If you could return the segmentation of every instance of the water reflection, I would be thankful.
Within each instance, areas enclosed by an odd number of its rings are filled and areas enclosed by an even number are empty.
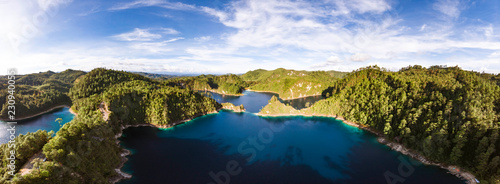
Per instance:
[[[17,136],[20,134],[25,134],[29,132],[35,132],[38,130],[44,130],[57,132],[61,126],[70,121],[74,118],[74,115],[69,112],[69,108],[65,107],[66,108],[62,108],[56,109],[48,113],[25,120],[17,121],[17,125],[14,126],[16,131],[15,135]],[[10,128],[6,122],[0,121],[0,144],[7,143],[10,139],[10,133],[6,130]],[[60,123],[55,120],[60,117],[62,120]]]

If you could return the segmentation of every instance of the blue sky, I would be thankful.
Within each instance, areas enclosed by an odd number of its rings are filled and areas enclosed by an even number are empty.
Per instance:
[[[250,70],[283,68],[303,70],[328,70],[351,71],[361,67],[375,64],[393,70],[416,64],[424,66],[438,65],[459,66],[463,69],[500,74],[500,1],[494,0],[322,0],[307,1],[303,0],[184,0],[0,0],[0,61],[5,68],[15,67],[23,74],[50,70],[61,71],[69,68],[88,71],[97,67],[102,67],[130,71],[139,71],[157,73],[243,73]]]

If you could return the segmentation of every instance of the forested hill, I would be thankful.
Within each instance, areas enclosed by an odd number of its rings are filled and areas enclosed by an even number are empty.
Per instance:
[[[182,77],[177,75],[163,74],[150,73],[142,72],[131,72],[133,73],[141,75],[152,79],[161,80],[165,80],[173,78]]]
[[[202,75],[191,77],[181,77],[170,79],[164,82],[165,83],[171,86],[180,86],[178,87],[194,90],[206,90],[216,92],[221,94],[236,95],[240,94],[248,84],[242,80],[239,76],[232,74],[225,75]]]
[[[342,79],[333,84],[329,90],[332,97],[319,101],[303,112],[310,114],[333,114],[341,116],[348,120],[367,125],[382,132],[388,137],[398,140],[406,146],[419,152],[430,159],[452,165],[458,165],[472,172],[481,179],[481,183],[500,183],[500,143],[499,136],[500,114],[500,88],[494,79],[494,75],[485,76],[475,72],[465,71],[457,67],[446,67],[434,66],[427,69],[419,66],[405,67],[398,72],[389,72],[376,67],[363,68],[348,74]]]
[[[278,93],[281,99],[290,99],[316,95],[322,95],[322,92],[335,82],[337,79],[341,78],[346,74],[345,72],[329,71],[303,71],[289,70],[281,68],[269,71],[261,69],[247,72],[240,77],[251,85],[248,87],[252,90],[273,92]]]
[[[198,116],[212,112],[222,108],[222,105],[211,99],[191,90],[172,87],[158,81],[139,75],[126,72],[98,68],[93,70],[76,81],[69,94],[73,103],[72,107],[78,114],[72,122],[67,123],[57,132],[55,137],[47,136],[47,132],[40,132],[19,138],[21,143],[32,146],[15,147],[17,152],[26,154],[16,160],[16,165],[23,165],[31,154],[39,152],[41,147],[46,160],[41,159],[34,162],[34,169],[26,175],[17,174],[9,181],[10,175],[7,174],[8,150],[0,150],[0,155],[2,166],[0,170],[0,183],[64,184],[71,183],[111,183],[120,177],[115,169],[122,163],[122,156],[123,150],[117,142],[117,138],[123,127],[131,125],[144,124],[148,123],[163,127],[167,127]],[[37,141],[32,137],[39,137],[44,138]]]
[[[34,115],[60,105],[71,105],[71,100],[67,95],[74,81],[86,73],[82,71],[68,69],[68,70],[58,73],[50,71],[24,75],[16,75],[15,91],[14,95],[16,103],[16,120]],[[8,120],[7,99],[8,94],[7,91],[7,77],[5,76],[0,78],[0,120]]]

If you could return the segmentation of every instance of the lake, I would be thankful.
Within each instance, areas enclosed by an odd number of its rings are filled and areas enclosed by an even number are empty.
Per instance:
[[[16,131],[15,135],[17,136],[20,134],[25,134],[29,132],[36,132],[37,130],[41,130],[52,131],[57,132],[61,126],[70,121],[74,118],[73,114],[69,112],[69,108],[65,107],[63,108],[59,108],[52,111],[48,113],[38,116],[24,120],[17,121],[16,128],[15,126]],[[6,130],[10,128],[9,127],[6,122],[0,120],[0,144],[7,143],[10,139],[10,133]],[[62,122],[56,122],[56,118],[62,118]]]
[[[238,96],[224,95],[207,91],[197,91],[206,96],[210,97],[218,101],[216,102],[222,103],[229,102],[237,106],[243,104],[247,112],[257,113],[262,108],[268,104],[268,100],[273,96],[277,96],[279,98],[279,94],[264,92],[260,92],[246,91],[246,90],[242,92],[243,96]],[[310,96],[301,98],[285,100],[280,99],[281,102],[288,105],[300,110],[301,109],[309,107],[317,101],[324,98],[320,95],[318,96]]]
[[[218,113],[199,117],[182,125],[167,129],[161,129],[150,127],[131,127],[124,130],[120,144],[132,152],[122,170],[133,175],[132,179],[122,180],[119,184],[142,183],[181,183],[226,184],[230,183],[241,184],[270,183],[274,184],[285,183],[315,183],[319,184],[340,183],[387,183],[393,180],[403,181],[407,183],[465,183],[437,166],[426,166],[377,142],[374,135],[363,130],[343,124],[341,121],[331,118],[319,117],[260,117],[253,114],[266,105],[273,94],[245,91],[243,97],[212,95],[218,102],[230,102],[236,105],[243,104],[247,110],[244,114],[223,110]]]

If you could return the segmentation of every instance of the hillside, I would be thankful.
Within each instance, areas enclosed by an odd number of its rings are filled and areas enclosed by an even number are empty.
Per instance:
[[[375,66],[360,69],[347,75],[332,85],[331,97],[317,102],[309,108],[300,111],[284,110],[292,114],[341,116],[346,119],[372,128],[391,140],[398,142],[432,160],[449,165],[457,165],[473,173],[481,179],[481,183],[499,183],[500,173],[500,139],[498,141],[500,121],[500,88],[495,81],[481,76],[481,74],[463,70],[457,67],[449,67],[435,66],[428,68],[418,66],[406,67],[397,72],[389,72]],[[282,104],[275,103],[262,109],[261,114],[287,114],[283,111],[286,107]]]
[[[40,113],[57,106],[64,105],[70,106],[72,104],[68,94],[69,90],[73,86],[73,82],[86,73],[82,71],[74,70],[68,70],[58,73],[50,71],[24,75],[16,75],[14,96],[16,100],[16,119],[22,119]],[[0,90],[0,120],[8,120],[7,99],[8,95],[7,90],[7,84],[6,77],[2,77],[2,82]]]
[[[178,77],[181,77],[177,75],[161,74],[154,73],[140,72],[131,72],[133,73],[141,75],[152,79],[161,80],[165,80]]]
[[[226,75],[202,75],[191,77],[183,77],[175,78],[165,81],[164,83],[171,86],[179,86],[179,87],[193,90],[197,90],[210,91],[222,94],[229,95],[240,95],[243,90],[248,84],[242,80],[239,76],[232,74]]]
[[[248,88],[252,90],[278,93],[281,99],[291,99],[317,95],[322,95],[323,91],[327,89],[334,82],[345,74],[344,72],[328,71],[329,72],[321,71],[303,71],[289,70],[281,68],[275,70],[269,71],[261,69],[247,72],[241,76],[243,80],[251,84]]]
[[[158,127],[169,127],[200,115],[215,112],[223,106],[212,99],[191,90],[168,86],[161,83],[139,75],[120,71],[108,70],[99,68],[93,70],[78,80],[69,92],[73,103],[73,109],[79,114],[72,122],[67,123],[57,132],[55,137],[51,137],[37,141],[32,139],[24,140],[23,145],[37,145],[26,151],[24,147],[19,149],[27,154],[17,160],[17,165],[23,165],[30,156],[42,150],[47,161],[34,160],[35,169],[25,175],[16,174],[12,180],[8,180],[10,175],[6,174],[6,166],[0,167],[0,183],[49,183],[53,184],[78,183],[111,183],[121,177],[115,169],[123,162],[123,150],[117,142],[117,138],[124,127],[141,124],[151,124]],[[38,136],[47,137],[43,131],[34,135],[29,133],[28,137]],[[3,163],[7,162],[6,157],[1,157]]]

